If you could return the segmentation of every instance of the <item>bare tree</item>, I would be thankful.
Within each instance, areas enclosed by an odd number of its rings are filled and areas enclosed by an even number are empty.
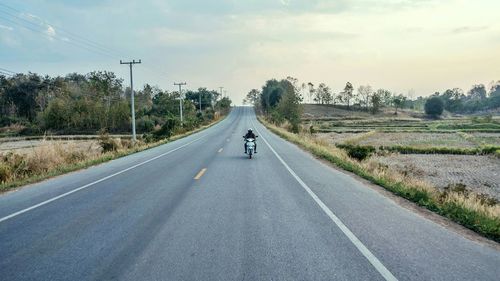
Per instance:
[[[358,98],[360,102],[360,104],[364,104],[367,110],[369,110],[368,109],[370,105],[371,96],[373,92],[372,87],[369,85],[363,86],[363,85],[358,88]]]
[[[312,103],[313,97],[315,93],[316,90],[314,88],[314,84],[312,82],[308,82],[307,84],[309,88],[308,94],[310,103]]]
[[[342,93],[342,98],[344,102],[346,102],[348,108],[349,110],[350,105],[350,101],[351,101],[353,97],[353,93],[354,89],[352,84],[349,82],[347,82],[343,92]]]

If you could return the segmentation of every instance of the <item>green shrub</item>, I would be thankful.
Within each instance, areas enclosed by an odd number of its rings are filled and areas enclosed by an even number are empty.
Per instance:
[[[208,120],[214,120],[215,114],[214,110],[210,109],[206,109],[205,112],[205,119]]]
[[[145,132],[149,132],[153,131],[155,124],[155,122],[148,116],[144,116],[139,119],[136,122],[137,131],[142,133]]]
[[[153,132],[153,136],[155,140],[159,140],[164,138],[168,138],[172,135],[174,131],[180,124],[179,120],[173,117],[166,119],[165,123],[163,124],[159,130]]]
[[[343,149],[347,152],[350,157],[358,160],[361,161],[367,158],[376,151],[375,147],[371,146],[361,146],[357,145],[341,144],[336,145],[336,146]]]
[[[425,111],[426,114],[435,117],[439,116],[442,114],[444,107],[444,103],[441,98],[437,97],[430,97],[426,102],[424,107]]]

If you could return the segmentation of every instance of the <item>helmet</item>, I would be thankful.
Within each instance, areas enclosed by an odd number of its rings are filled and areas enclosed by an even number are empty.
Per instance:
[[[252,128],[249,128],[248,131],[250,133],[253,131]]]

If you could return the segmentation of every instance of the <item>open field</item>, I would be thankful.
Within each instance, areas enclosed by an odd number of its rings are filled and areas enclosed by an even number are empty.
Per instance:
[[[425,154],[391,154],[373,156],[371,160],[387,166],[392,169],[405,173],[411,177],[419,178],[429,183],[443,191],[447,188],[454,187],[461,187],[473,189],[477,193],[486,195],[500,201],[500,162],[498,158],[494,156],[470,155],[451,155],[435,154],[431,155]]]
[[[73,149],[75,148],[82,151],[90,150],[101,149],[101,148],[97,140],[46,140],[42,139],[40,140],[24,140],[4,142],[0,142],[0,153],[13,152],[20,154],[24,154],[29,153],[34,149],[45,146],[59,146],[62,148],[69,149],[70,147]]]
[[[387,109],[380,113],[373,115],[367,112],[352,111],[319,105],[305,105],[302,124],[306,127],[312,126],[316,137],[324,141],[338,146],[347,145],[352,146],[373,147],[377,152],[366,160],[384,166],[415,179],[421,180],[441,190],[447,187],[459,186],[473,192],[495,199],[500,201],[500,116],[481,117],[463,116],[447,116],[437,120],[427,119],[419,113],[408,111],[394,115],[392,110]]]
[[[33,149],[42,146],[50,146],[54,145],[59,146],[76,148],[80,150],[96,149],[100,149],[99,140],[100,135],[60,135],[56,136],[35,136],[13,137],[0,138],[0,153],[5,153],[10,151],[21,154],[30,152]],[[131,135],[109,135],[109,137],[117,139],[130,139]]]

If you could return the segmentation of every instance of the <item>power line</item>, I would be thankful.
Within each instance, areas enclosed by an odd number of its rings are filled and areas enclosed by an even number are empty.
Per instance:
[[[12,77],[17,74],[16,72],[3,68],[0,67],[0,75],[9,76],[7,77]]]
[[[72,41],[64,40],[62,38],[54,36],[51,36],[44,32],[44,31],[27,26],[23,24],[7,18],[0,16],[0,19],[2,19],[16,25],[34,32],[39,33],[49,40],[55,39],[56,40],[64,42],[75,47],[77,47],[85,49],[91,52],[98,53],[105,56],[109,57],[113,59],[115,59],[118,57],[101,52],[97,50],[92,49],[84,45],[80,45],[73,42]]]
[[[76,34],[51,23],[39,17],[40,23],[36,23],[11,12],[0,9],[1,12],[11,18],[8,18],[0,16],[0,18],[16,25],[40,34],[49,39],[55,39],[76,47],[82,48],[88,51],[114,59],[118,59],[122,56],[126,56],[124,53],[115,49],[107,47],[97,42]],[[152,68],[146,67],[146,70],[159,77],[164,77],[165,75],[159,68],[153,67]],[[22,14],[28,14],[22,11],[0,2],[0,6],[4,7],[12,11]],[[50,27],[55,28],[56,33],[53,35],[46,34],[46,30],[41,30],[40,28],[46,29]],[[60,33],[67,37],[62,38],[58,33]]]
[[[14,74],[18,74],[16,72],[3,68],[0,67],[0,71],[9,73]]]
[[[36,23],[20,16],[4,10],[0,10],[3,13],[22,21],[35,26],[44,28],[49,26],[56,29],[57,32],[61,32],[71,39],[80,43],[107,53],[114,56],[116,55],[115,52],[121,55],[125,55],[119,51],[109,48],[99,43],[83,37],[51,23],[50,23],[43,19],[36,17],[44,24]],[[0,3],[0,5],[18,13],[23,14],[27,14],[20,10],[14,8],[10,6]]]
[[[15,75],[13,74],[7,73],[0,71],[0,75],[11,77]]]

